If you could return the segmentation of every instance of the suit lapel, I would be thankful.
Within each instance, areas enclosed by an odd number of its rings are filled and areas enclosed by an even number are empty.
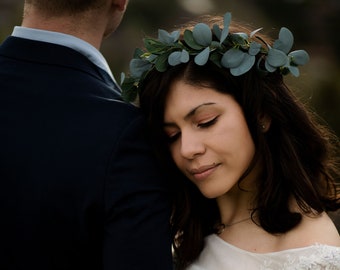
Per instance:
[[[98,67],[97,68],[99,73],[105,83],[111,87],[117,94],[121,95],[121,91],[120,87],[116,84],[108,73],[104,70]]]

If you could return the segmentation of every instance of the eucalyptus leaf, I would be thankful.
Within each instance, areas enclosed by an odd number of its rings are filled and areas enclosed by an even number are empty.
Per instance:
[[[196,42],[200,45],[204,46],[205,47],[210,45],[212,41],[212,32],[210,28],[207,24],[203,23],[200,23],[196,24],[193,30],[193,37]]]
[[[136,78],[141,77],[144,72],[148,70],[152,67],[152,64],[148,61],[141,59],[132,59],[130,62],[129,66],[130,70],[130,75],[134,78]]]
[[[126,76],[124,72],[121,72],[120,80],[120,84],[122,84],[124,81],[126,77]]]
[[[180,31],[173,31],[171,34],[166,31],[162,29],[159,29],[158,32],[158,38],[160,42],[170,45],[176,42],[178,39],[180,35]]]
[[[220,27],[216,24],[214,24],[212,30],[214,34],[217,38],[219,40],[221,40],[222,31]]]
[[[220,49],[221,48],[221,44],[220,43],[216,41],[212,41],[212,42],[210,46],[211,51],[212,50],[216,49]]]
[[[209,58],[210,52],[210,50],[208,46],[207,48],[206,48],[201,52],[197,55],[195,56],[194,61],[197,65],[202,66],[206,64]]]
[[[268,64],[274,67],[278,67],[286,65],[289,60],[288,56],[282,51],[280,50],[274,49],[270,49],[268,52],[267,58],[266,62],[268,62]]]
[[[183,40],[180,40],[180,31],[174,31],[170,33],[164,30],[159,30],[158,35],[158,39],[152,38],[144,38],[144,44],[145,50],[136,49],[133,58],[130,63],[130,73],[128,78],[123,72],[121,75],[121,82],[123,94],[125,100],[134,100],[139,90],[142,89],[138,86],[143,83],[149,71],[153,69],[163,72],[167,70],[169,66],[174,66],[187,62],[193,57],[195,64],[202,66],[209,61],[215,64],[220,68],[229,68],[232,76],[239,76],[248,72],[253,68],[258,70],[258,74],[265,75],[269,72],[277,72],[285,76],[290,73],[294,76],[299,76],[299,71],[298,66],[306,64],[309,60],[309,55],[303,50],[299,50],[289,53],[293,45],[294,39],[293,35],[287,28],[283,27],[280,29],[279,36],[272,46],[257,34],[262,28],[257,29],[251,32],[249,38],[247,33],[230,33],[231,14],[225,12],[223,26],[214,24],[211,30],[206,23],[199,23],[191,29],[184,30]]]
[[[241,37],[243,42],[244,41],[248,40],[248,38],[249,38],[247,34],[242,32],[237,32],[239,33],[235,33],[235,35]]]
[[[235,68],[239,66],[243,60],[246,54],[246,53],[243,52],[235,48],[233,48],[229,50],[222,56],[221,62],[222,66],[226,67],[227,68]]]
[[[239,46],[247,44],[247,37],[246,39],[243,37],[247,36],[247,35],[243,33],[244,34],[240,33],[233,33],[235,34],[230,34],[229,37],[230,37],[233,44]]]
[[[163,54],[159,56],[158,56],[155,62],[155,67],[157,71],[162,72],[166,71],[166,70],[168,66],[168,58],[169,54]]]
[[[225,14],[223,18],[224,22],[224,28],[230,29],[229,28],[231,21],[231,17],[232,17],[230,12],[229,12],[225,13]]]
[[[144,59],[146,59],[150,62],[154,62],[154,61],[158,56],[154,54],[153,54],[149,55],[149,56]]]
[[[297,65],[305,65],[309,60],[310,59],[308,53],[304,50],[297,50],[288,54],[288,57],[291,57],[293,63]]]
[[[157,40],[155,40],[151,38],[145,38],[144,41],[144,45],[148,52],[152,54],[157,54],[161,53],[165,50],[167,49],[168,45],[169,44],[165,44]]]
[[[280,30],[279,35],[279,39],[274,42],[273,47],[275,49],[280,50],[287,54],[291,49],[293,45],[294,39],[293,35],[290,30],[284,27],[283,26]]]
[[[231,13],[227,12],[224,16],[224,27],[221,34],[220,39],[220,44],[222,44],[225,40],[227,37],[229,33],[229,28],[231,21]]]
[[[255,56],[250,55],[246,53],[241,63],[237,67],[231,68],[230,69],[231,74],[234,76],[239,76],[247,72],[251,69],[255,62]]]
[[[190,47],[195,50],[200,50],[205,47],[200,45],[195,41],[193,36],[193,32],[189,30],[185,30],[184,33],[184,40],[186,44]]]
[[[181,53],[180,51],[177,51],[173,52],[169,55],[168,60],[169,65],[174,66],[179,65],[181,62]]]
[[[277,67],[272,66],[267,62],[269,61],[265,61],[265,68],[268,72],[272,72],[276,71]]]
[[[221,54],[215,51],[215,52],[210,53],[209,60],[219,67],[222,68],[221,61]]]
[[[143,50],[139,48],[136,48],[133,55],[133,58],[140,58],[142,54],[143,55],[144,54]]]
[[[190,60],[190,56],[188,52],[186,50],[182,50],[181,55],[181,59],[180,57],[181,63],[186,63]]]
[[[260,51],[262,46],[261,45],[261,44],[256,42],[252,42],[250,43],[249,52],[248,50],[249,55],[253,55],[253,56],[257,55]]]
[[[187,63],[189,60],[189,55],[187,51],[183,50],[181,51],[176,51],[171,53],[168,58],[168,62],[171,66],[175,66],[180,64],[183,63]]]
[[[289,66],[288,68],[292,75],[296,77],[298,77],[300,74],[298,67],[293,66]]]
[[[121,86],[122,90],[122,99],[127,102],[133,101],[136,100],[138,92],[138,91],[137,87],[133,84],[124,84]]]

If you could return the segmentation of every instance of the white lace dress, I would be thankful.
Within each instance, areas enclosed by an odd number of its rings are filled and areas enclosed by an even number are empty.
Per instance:
[[[311,246],[286,250],[277,252],[267,253],[254,253],[240,249],[224,241],[216,235],[211,235],[205,238],[205,247],[197,260],[186,269],[189,270],[272,270],[340,270],[340,248],[332,246],[317,244]]]

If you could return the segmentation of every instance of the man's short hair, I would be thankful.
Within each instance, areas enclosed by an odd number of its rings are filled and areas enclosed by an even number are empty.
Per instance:
[[[96,9],[101,7],[105,4],[107,0],[26,0],[26,4],[31,5],[47,14],[55,15],[70,14],[75,14],[83,12],[92,9]]]

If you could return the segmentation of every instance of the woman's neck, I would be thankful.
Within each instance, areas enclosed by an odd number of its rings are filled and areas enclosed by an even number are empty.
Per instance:
[[[231,190],[227,193],[217,199],[217,203],[219,208],[221,218],[221,222],[225,224],[232,224],[251,217],[252,212],[253,208],[254,194],[253,192],[241,190],[237,185],[233,190]]]

